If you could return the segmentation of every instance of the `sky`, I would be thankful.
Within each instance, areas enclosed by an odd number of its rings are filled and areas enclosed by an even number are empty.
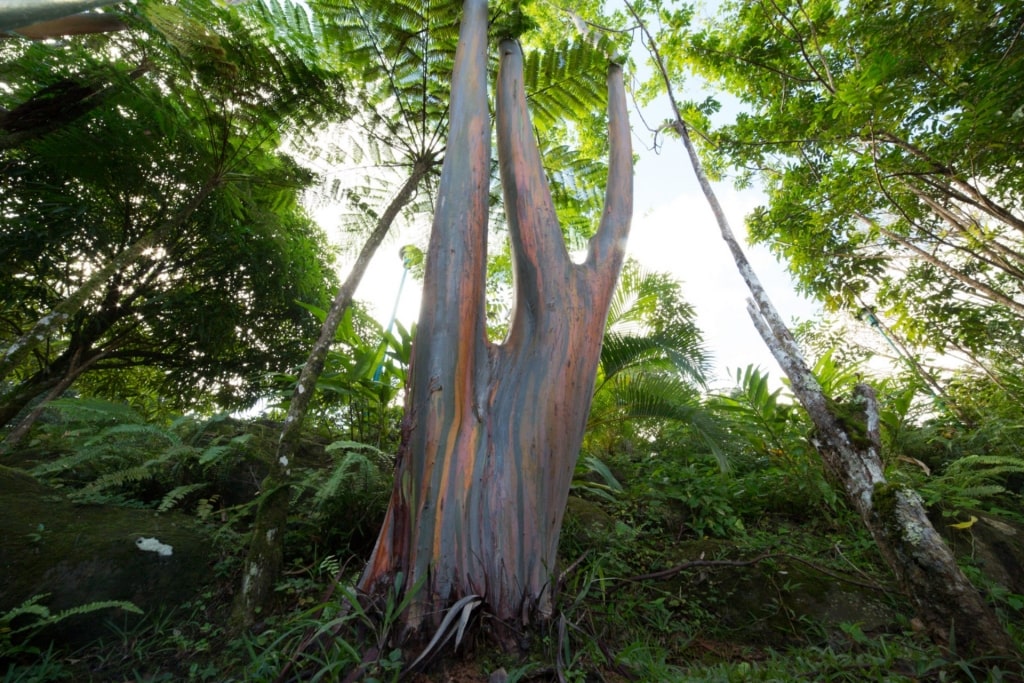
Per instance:
[[[699,326],[714,363],[712,387],[721,389],[731,386],[736,369],[752,364],[769,371],[776,382],[782,373],[758,335],[746,312],[747,290],[722,239],[709,206],[698,185],[681,141],[663,138],[659,150],[653,150],[653,135],[646,131],[643,121],[664,121],[671,113],[666,97],[644,108],[642,121],[636,110],[631,112],[634,151],[640,158],[634,169],[635,208],[627,255],[653,271],[666,272],[681,282],[685,298],[696,308]],[[379,249],[355,297],[370,305],[375,316],[386,323],[395,304],[403,269],[398,252],[401,244],[424,241],[412,229],[391,238]],[[784,320],[806,319],[815,315],[818,305],[796,294],[790,276],[764,247],[746,247],[749,259]],[[716,184],[715,189],[737,237],[746,244],[744,217],[764,200],[756,189],[738,191],[727,181]],[[397,307],[399,320],[407,325],[417,320],[421,293],[419,282],[407,277]],[[636,63],[643,63],[643,56],[635,55]]]
[[[695,307],[707,347],[713,355],[715,386],[730,386],[735,369],[751,364],[768,370],[777,379],[781,372],[755,330],[746,312],[747,290],[722,239],[710,209],[697,184],[681,143],[669,141],[658,155],[646,148],[650,136],[634,133],[634,150],[641,156],[634,170],[635,208],[627,255],[651,270],[668,273],[681,282],[685,298]],[[374,316],[386,324],[396,301],[403,276],[399,247],[418,238],[407,231],[388,240],[377,253],[355,296],[370,305]],[[811,318],[818,309],[816,304],[797,295],[789,275],[764,247],[747,247],[748,257],[785,321]],[[744,216],[762,202],[762,196],[754,190],[737,191],[727,182],[716,185],[716,191],[735,233],[745,242]],[[407,326],[417,320],[421,296],[420,282],[406,277],[398,306],[398,318]]]

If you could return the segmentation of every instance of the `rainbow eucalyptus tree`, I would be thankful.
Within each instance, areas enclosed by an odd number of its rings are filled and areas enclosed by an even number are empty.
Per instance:
[[[452,83],[450,129],[428,252],[423,301],[412,357],[402,440],[389,508],[375,548],[359,586],[370,596],[388,591],[402,575],[402,589],[416,591],[403,618],[409,633],[421,636],[440,623],[444,608],[475,595],[500,623],[518,627],[551,616],[556,555],[565,504],[589,408],[608,307],[621,266],[632,212],[631,148],[621,67],[612,64],[608,70],[610,161],[604,213],[582,264],[570,260],[556,216],[527,110],[523,84],[523,54],[513,40],[501,41],[496,110],[498,154],[513,261],[515,300],[509,332],[503,343],[490,342],[486,335],[485,286],[490,138],[487,91],[487,0],[465,0]]]

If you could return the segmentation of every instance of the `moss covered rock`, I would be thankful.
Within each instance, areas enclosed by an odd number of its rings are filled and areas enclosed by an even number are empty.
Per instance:
[[[42,603],[54,611],[102,600],[123,600],[132,602],[146,612],[172,608],[194,597],[210,577],[210,566],[216,558],[212,543],[205,532],[188,517],[178,513],[156,513],[152,510],[95,505],[78,506],[19,470],[0,466],[0,612],[6,611],[39,594],[49,594]],[[99,623],[112,615],[99,612],[77,618],[61,636],[78,642],[100,634]]]

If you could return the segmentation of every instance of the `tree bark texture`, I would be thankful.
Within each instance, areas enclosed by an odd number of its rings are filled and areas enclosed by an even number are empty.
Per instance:
[[[733,232],[707,176],[674,96],[671,81],[654,41],[639,16],[627,2],[627,7],[639,23],[669,94],[673,117],[671,125],[681,138],[695,174],[738,269],[752,296],[747,308],[755,327],[790,381],[791,388],[815,426],[814,444],[828,471],[840,485],[844,495],[863,520],[890,569],[914,604],[931,637],[941,646],[956,645],[967,653],[998,655],[1015,662],[1020,654],[990,607],[962,573],[953,556],[927,518],[921,499],[912,491],[888,483],[883,474],[877,402],[873,390],[862,384],[856,388],[852,415],[845,415],[826,395],[804,359],[799,346],[761,284]]]
[[[303,423],[338,327],[348,308],[368,266],[399,213],[414,196],[419,185],[435,163],[433,156],[416,161],[408,178],[379,219],[373,231],[362,248],[351,271],[336,295],[322,325],[319,337],[310,352],[297,380],[283,425],[274,459],[269,465],[269,471],[261,486],[265,500],[258,506],[247,557],[243,567],[242,585],[235,597],[232,612],[232,626],[238,632],[252,625],[260,609],[267,605],[281,570],[284,548],[284,531],[287,523],[290,495],[290,466],[298,445]]]
[[[857,385],[854,398],[857,415],[851,420],[839,414],[833,403],[809,398],[796,391],[797,382],[791,372],[805,374],[799,385],[823,398],[824,394],[808,368],[786,355],[760,310],[752,302],[747,308],[759,332],[790,378],[792,386],[815,426],[815,435],[812,442],[833,479],[840,484],[847,500],[860,516],[904,592],[914,604],[918,615],[932,638],[938,645],[974,655],[996,655],[1015,662],[1020,654],[993,611],[959,568],[951,551],[928,519],[921,499],[914,491],[887,481],[883,472],[877,402],[873,391],[865,384]]]
[[[418,590],[403,621],[409,633],[439,624],[444,609],[465,596],[478,595],[500,623],[522,626],[551,616],[556,553],[565,505],[589,407],[608,306],[622,263],[632,210],[632,172],[630,140],[621,67],[611,65],[608,78],[611,155],[605,210],[582,265],[571,262],[558,224],[526,106],[521,48],[513,40],[501,42],[496,111],[499,162],[513,258],[515,300],[508,337],[500,344],[487,342],[484,300],[490,147],[486,82],[487,52],[487,2],[466,0],[453,78],[450,131],[427,259],[423,300],[411,362],[405,419],[393,491],[384,525],[359,587],[371,595],[386,591],[401,572],[405,589]]]

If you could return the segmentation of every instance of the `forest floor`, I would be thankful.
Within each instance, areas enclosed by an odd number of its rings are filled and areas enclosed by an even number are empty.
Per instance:
[[[488,645],[486,616],[472,620],[476,631],[456,649],[449,647],[426,668],[404,671],[416,654],[389,647],[389,624],[354,613],[342,589],[323,600],[334,574],[351,583],[361,558],[301,552],[292,557],[278,591],[277,609],[244,638],[228,638],[226,620],[236,579],[237,557],[222,555],[201,593],[173,608],[152,611],[140,618],[125,614],[88,623],[87,643],[81,633],[58,632],[57,640],[14,649],[0,668],[4,681],[274,681],[287,669],[284,680],[449,682],[582,681],[904,681],[1015,680],[1002,672],[1010,666],[938,651],[919,630],[908,603],[897,593],[867,537],[847,515],[844,522],[770,514],[731,539],[699,538],[662,528],[633,527],[608,515],[596,503],[573,499],[561,546],[568,571],[562,577],[556,619],[529,638],[523,651],[511,655]],[[1024,625],[1016,595],[989,583],[993,603],[1018,637]],[[300,647],[313,633],[332,633],[318,645]],[[306,532],[297,525],[293,542],[311,542]],[[980,570],[973,578],[986,581]]]
[[[167,491],[127,481],[129,495],[95,494],[76,470],[61,470],[57,487],[26,473],[54,460],[48,451],[27,452],[0,467],[0,673],[3,683],[58,681],[273,681],[277,680],[463,682],[788,681],[1012,681],[1006,670],[1017,664],[938,649],[925,636],[908,601],[901,595],[859,519],[837,498],[816,468],[763,470],[723,477],[712,464],[649,472],[624,470],[619,479],[628,483],[613,495],[583,474],[575,481],[562,532],[554,619],[524,634],[516,653],[495,648],[486,612],[474,613],[458,648],[450,642],[412,669],[420,651],[396,647],[395,622],[403,607],[398,596],[371,613],[356,600],[351,589],[372,548],[391,488],[386,467],[374,478],[366,471],[326,498],[322,446],[309,458],[310,483],[297,487],[285,542],[285,569],[276,589],[276,600],[247,634],[232,637],[227,626],[251,523],[252,503],[261,475],[247,458],[216,474],[214,487],[179,500],[174,509],[156,511]],[[1011,508],[937,513],[934,521],[956,553],[964,571],[987,598],[1018,645],[1024,641],[1024,512],[1015,496]],[[143,537],[174,544],[174,556],[158,557],[136,546]],[[95,601],[119,599],[140,607],[141,616]]]

